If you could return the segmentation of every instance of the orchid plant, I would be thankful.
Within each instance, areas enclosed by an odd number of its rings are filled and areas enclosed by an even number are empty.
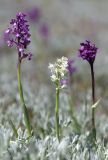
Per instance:
[[[25,14],[21,12],[19,12],[16,16],[16,18],[11,20],[10,25],[6,31],[5,32],[5,37],[6,37],[5,39],[8,46],[8,47],[12,47],[15,46],[17,50],[18,54],[17,69],[18,86],[20,98],[22,106],[22,108],[24,116],[24,120],[28,134],[28,136],[31,136],[32,134],[30,122],[28,113],[24,98],[23,94],[23,90],[21,80],[21,65],[23,60],[26,59],[31,60],[32,54],[26,51],[28,46],[30,43],[30,36],[31,36],[29,32],[29,25],[27,20],[26,19],[26,14]]]
[[[92,42],[86,40],[85,42],[80,44],[81,46],[79,50],[79,54],[78,52],[79,57],[80,57],[84,60],[88,61],[90,66],[91,72],[92,88],[92,103],[94,104],[96,103],[95,92],[95,84],[94,69],[94,63],[96,55],[98,48],[94,45],[96,44],[92,44]],[[94,139],[96,140],[96,134],[95,119],[95,109],[96,108],[92,107],[92,131]]]
[[[56,133],[58,140],[60,140],[60,136],[59,121],[59,98],[60,90],[64,88],[65,87],[65,83],[62,82],[66,80],[64,80],[65,78],[65,76],[68,71],[67,69],[68,63],[68,59],[65,57],[61,57],[63,58],[57,59],[57,61],[53,64],[50,63],[48,67],[50,69],[51,73],[51,81],[55,84],[56,88],[56,98],[55,113],[55,125]]]

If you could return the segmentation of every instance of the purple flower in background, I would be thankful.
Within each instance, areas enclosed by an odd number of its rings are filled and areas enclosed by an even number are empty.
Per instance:
[[[70,75],[72,75],[72,73],[74,73],[76,69],[73,65],[74,65],[74,60],[70,59],[68,59],[68,64],[67,69]]]
[[[23,13],[19,12],[16,16],[16,19],[12,19],[10,23],[10,25],[6,31],[5,30],[5,34],[4,37],[6,42],[9,47],[16,46],[17,50],[18,50],[18,54],[20,61],[25,58],[32,59],[28,57],[30,56],[31,58],[31,53],[28,53],[24,51],[28,48],[27,47],[30,43],[30,36],[31,36],[29,32],[29,28],[28,21],[26,19],[26,15]]]
[[[40,8],[36,7],[30,9],[28,9],[26,13],[30,21],[34,22],[38,22],[41,16],[41,12]]]
[[[82,59],[86,60],[90,63],[93,63],[95,59],[97,51],[98,48],[94,45],[96,44],[93,44],[89,41],[86,40],[85,42],[80,44],[81,46],[79,50],[79,56],[83,58]]]
[[[47,24],[45,23],[41,25],[40,24],[39,32],[41,35],[42,36],[45,38],[47,38],[49,35],[49,28]]]

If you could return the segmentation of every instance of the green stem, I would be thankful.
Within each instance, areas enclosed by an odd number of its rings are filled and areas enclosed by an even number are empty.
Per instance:
[[[70,112],[71,116],[74,124],[73,125],[75,129],[76,132],[79,133],[81,132],[81,127],[76,117],[75,117],[73,104],[73,100],[71,94],[71,75],[69,75],[69,98]]]
[[[21,62],[22,61],[18,60],[17,73],[18,82],[18,86],[20,97],[21,102],[24,116],[24,120],[28,134],[28,136],[32,136],[30,122],[28,113],[27,108],[25,104],[23,93],[23,91],[21,81]]]
[[[92,98],[93,104],[96,102],[95,97],[95,84],[94,71],[93,63],[90,64],[91,68],[91,72],[92,82]],[[96,139],[96,133],[95,120],[95,108],[92,108],[92,130],[95,141]]]
[[[59,131],[60,133],[59,126],[59,85],[57,83],[56,92],[56,100],[55,113],[55,123],[56,135],[58,139],[59,141],[60,139],[60,137],[59,133],[60,135]]]

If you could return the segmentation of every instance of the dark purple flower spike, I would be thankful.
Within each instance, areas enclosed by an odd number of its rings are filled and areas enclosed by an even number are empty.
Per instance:
[[[81,46],[79,50],[79,55],[82,59],[86,60],[90,63],[93,63],[95,59],[97,51],[98,48],[94,45],[96,44],[93,44],[89,41],[86,40],[85,42],[80,44]]]

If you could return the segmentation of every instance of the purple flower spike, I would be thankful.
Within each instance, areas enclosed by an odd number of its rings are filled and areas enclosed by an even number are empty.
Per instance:
[[[72,65],[74,64],[74,60],[70,59],[68,59],[68,64],[67,69],[70,75],[72,75],[72,72],[73,74],[76,70],[76,68]]]
[[[95,59],[97,51],[98,48],[94,45],[96,44],[93,44],[89,41],[86,40],[85,43],[82,43],[80,44],[81,46],[79,50],[79,56],[83,58],[82,59],[86,60],[90,63],[93,63]]]
[[[20,60],[24,59],[25,58],[29,57],[29,53],[27,53],[24,51],[28,48],[27,47],[30,43],[30,36],[31,36],[29,32],[29,28],[28,21],[26,19],[26,15],[23,13],[19,12],[16,16],[16,19],[12,19],[10,23],[10,27],[8,27],[8,28],[5,32],[5,36],[4,34],[5,40],[6,42],[9,47],[16,46],[16,47],[18,51],[18,55]]]

